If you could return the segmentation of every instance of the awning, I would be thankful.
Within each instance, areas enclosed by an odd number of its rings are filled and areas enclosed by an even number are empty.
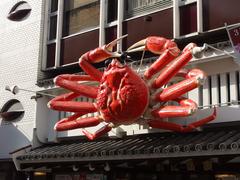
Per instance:
[[[119,139],[103,138],[95,141],[79,140],[44,145],[34,149],[22,155],[17,156],[16,160],[20,165],[22,169],[36,166],[37,168],[39,164],[44,165],[67,163],[73,164],[80,163],[82,164],[92,162],[102,162],[138,160],[164,159],[175,158],[202,157],[231,156],[240,154],[240,130],[214,130],[209,131],[195,132],[183,134],[173,133],[160,133],[129,136]]]

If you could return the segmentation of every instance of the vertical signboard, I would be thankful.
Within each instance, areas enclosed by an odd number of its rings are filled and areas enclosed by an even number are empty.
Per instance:
[[[228,34],[230,40],[233,48],[236,55],[236,59],[235,57],[234,60],[239,66],[240,64],[240,26],[236,26],[229,28],[226,26],[226,27]]]

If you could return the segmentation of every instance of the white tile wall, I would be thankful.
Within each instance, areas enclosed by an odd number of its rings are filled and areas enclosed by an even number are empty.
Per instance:
[[[7,16],[10,10],[19,0],[1,0],[0,3],[0,109],[9,99],[16,98],[21,102],[24,108],[25,113],[22,119],[20,119],[12,124],[1,122],[0,129],[5,134],[1,134],[0,141],[0,146],[1,148],[0,153],[4,158],[9,156],[9,151],[14,150],[30,143],[33,137],[33,129],[35,125],[36,107],[36,101],[29,99],[35,94],[21,91],[16,95],[13,95],[9,92],[5,90],[5,86],[7,85],[11,86],[16,85],[23,89],[38,90],[36,86],[38,68],[40,61],[42,44],[41,33],[43,29],[42,25],[43,23],[43,5],[44,1],[38,0],[26,0],[32,8],[30,16],[25,20],[20,22],[8,21]],[[6,143],[7,137],[11,137],[9,141]]]

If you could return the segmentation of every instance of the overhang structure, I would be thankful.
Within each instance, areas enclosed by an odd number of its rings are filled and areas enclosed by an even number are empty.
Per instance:
[[[71,166],[75,165],[82,166],[86,166],[90,163],[95,164],[99,164],[108,162],[117,165],[125,162],[129,162],[149,160],[156,160],[160,162],[171,159],[179,159],[198,158],[209,159],[214,158],[229,157],[230,160],[240,155],[240,130],[234,130],[212,130],[182,134],[166,132],[167,133],[159,133],[129,136],[122,138],[102,138],[95,141],[80,140],[62,141],[61,143],[47,144],[41,146],[30,150],[30,151],[15,157],[15,161],[21,170],[28,170],[29,168],[32,170],[42,167],[52,168],[62,166]]]

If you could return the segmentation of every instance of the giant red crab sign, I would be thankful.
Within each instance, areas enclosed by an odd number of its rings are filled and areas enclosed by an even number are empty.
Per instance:
[[[92,140],[108,132],[114,127],[121,125],[136,123],[143,119],[150,127],[170,130],[180,132],[188,132],[193,130],[198,127],[215,119],[216,113],[215,107],[213,114],[205,118],[184,126],[171,122],[162,120],[165,118],[189,116],[196,112],[198,105],[192,100],[184,97],[183,95],[193,89],[203,84],[206,77],[205,73],[199,69],[192,69],[188,70],[183,68],[192,58],[193,55],[198,52],[200,48],[193,43],[188,44],[181,53],[175,42],[162,37],[158,37],[152,36],[140,41],[129,48],[127,52],[147,50],[160,56],[146,71],[142,77],[132,69],[126,65],[122,65],[118,60],[121,54],[111,51],[119,39],[115,40],[108,44],[90,51],[81,56],[79,60],[79,66],[89,75],[81,75],[65,74],[57,76],[54,80],[55,84],[72,92],[61,95],[51,100],[47,105],[52,109],[61,111],[74,112],[74,114],[57,122],[54,128],[58,131],[97,126],[100,122],[105,122],[103,127],[98,130],[93,134],[84,129],[81,130],[88,138]],[[92,66],[91,63],[97,63],[105,60],[108,58],[114,58],[104,72],[102,72]],[[88,102],[77,102],[73,100],[80,96],[97,99],[94,103]],[[170,86],[166,86],[172,77],[181,76],[183,80]],[[80,81],[98,81],[99,87],[81,84]],[[98,112],[101,114],[93,117],[82,117],[84,114]],[[167,101],[175,101],[179,105],[166,105]]]

